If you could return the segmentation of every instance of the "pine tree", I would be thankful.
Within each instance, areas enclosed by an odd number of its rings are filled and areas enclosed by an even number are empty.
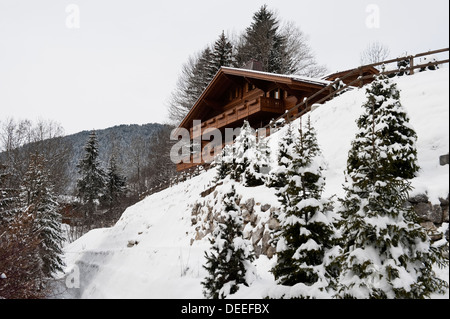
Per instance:
[[[251,241],[244,239],[242,231],[243,221],[239,207],[236,203],[237,196],[233,185],[231,191],[226,194],[224,200],[224,209],[220,216],[220,221],[213,233],[214,238],[210,240],[212,247],[210,253],[205,252],[205,257],[207,262],[204,268],[208,271],[208,275],[201,284],[204,286],[204,294],[207,298],[222,299],[238,291],[240,284],[248,285],[246,278],[247,272],[250,271],[251,263],[254,258]]]
[[[120,174],[116,162],[115,157],[113,154],[110,159],[108,168],[106,174],[106,182],[104,194],[104,201],[108,206],[110,210],[119,203],[121,198],[124,194],[126,190],[126,178]]]
[[[244,121],[243,126],[241,127],[239,135],[236,137],[232,146],[232,161],[231,178],[239,182],[245,183],[245,172],[248,171],[249,167],[251,164],[251,158],[254,154],[254,150],[256,145],[256,138],[255,133],[248,122],[249,121]]]
[[[419,168],[417,164],[416,135],[409,122],[407,114],[400,101],[400,94],[395,84],[384,75],[380,75],[367,90],[367,101],[363,106],[363,113],[357,121],[359,131],[352,143],[347,164],[347,182],[344,186],[346,193],[339,210],[342,217],[341,226],[343,252],[337,259],[341,266],[338,297],[345,298],[424,298],[448,285],[436,277],[432,269],[433,263],[444,264],[444,260],[437,248],[430,246],[430,240],[425,231],[418,223],[416,214],[412,208],[405,205],[411,186],[409,179],[415,176]]]
[[[212,53],[211,49],[208,45],[207,47],[194,55],[189,57],[188,61],[183,65],[180,76],[178,78],[175,90],[171,93],[171,97],[169,103],[169,110],[170,119],[176,123],[181,122],[203,92],[215,74],[211,67]]]
[[[79,170],[80,177],[77,182],[78,195],[86,208],[85,215],[85,220],[88,226],[92,225],[93,219],[93,214],[94,214],[102,196],[105,188],[105,173],[102,168],[98,159],[98,144],[95,131],[92,131],[89,137],[89,139],[85,146],[85,153],[83,158],[77,166]]]
[[[222,180],[224,179],[232,173],[233,156],[232,151],[233,153],[233,146],[228,144],[223,147],[221,154],[217,160],[217,175],[215,178],[215,182],[217,183]]]
[[[261,62],[263,66],[264,71],[275,73],[282,73],[281,61],[282,61],[283,50],[286,40],[278,31],[279,26],[279,22],[276,18],[275,14],[267,8],[267,5],[263,5],[253,16],[253,20],[250,26],[246,29],[246,33],[244,35],[244,43],[237,48],[238,52],[236,58],[238,63],[242,65],[253,59]]]
[[[287,166],[286,178],[287,182],[286,186],[279,188],[278,194],[283,209],[278,217],[281,229],[277,234],[277,251],[278,261],[272,271],[279,284],[290,286],[300,283],[310,286],[314,285],[324,290],[328,285],[329,277],[324,260],[326,251],[333,247],[332,239],[334,232],[332,220],[324,211],[327,202],[321,198],[325,183],[322,173],[326,165],[317,142],[316,133],[308,119],[305,133],[300,124],[299,137],[295,144],[291,162]],[[308,293],[297,296],[308,299]]]
[[[194,98],[193,102],[191,108],[195,102],[200,96],[208,85],[214,75],[212,72],[211,67],[212,51],[208,45],[204,50],[202,50],[196,62],[192,71],[192,75],[189,79],[188,85],[189,83],[187,94],[192,96]]]
[[[39,232],[37,232],[34,221],[35,216],[27,212],[17,211],[5,225],[0,224],[0,277],[0,299],[33,299],[46,297],[47,290],[43,286],[42,261],[38,253],[40,243]]]
[[[210,66],[211,72],[211,80],[218,70],[223,66],[227,67],[232,65],[233,59],[233,47],[231,43],[230,43],[225,35],[224,30],[214,44],[213,49],[211,56]]]
[[[9,182],[10,176],[11,175],[6,165],[0,164],[0,225],[4,224],[5,226],[10,221],[19,210],[18,206],[19,200],[19,190],[11,186]]]
[[[267,176],[270,170],[271,165],[270,160],[270,156],[271,154],[270,149],[267,144],[267,138],[264,136],[258,136],[256,142],[255,149],[251,151],[252,155],[250,158],[250,163],[244,173],[245,181],[245,185],[250,187],[259,186],[265,184]]]
[[[244,122],[237,137],[232,145],[232,156],[230,166],[231,173],[230,177],[246,186],[251,187],[263,185],[265,181],[265,176],[270,169],[270,151],[264,137],[257,138],[255,130],[250,125],[248,121],[244,120]]]
[[[409,118],[406,111],[400,103],[400,92],[394,82],[391,82],[387,76],[381,75],[371,85],[367,92],[367,101],[363,106],[364,112],[357,121],[358,128],[362,129],[366,127],[366,132],[371,133],[371,145],[374,151],[378,146],[386,149],[377,159],[379,166],[384,167],[386,173],[398,177],[405,179],[411,179],[415,177],[420,168],[417,163],[417,151],[415,145],[417,138],[415,131],[409,123]],[[359,152],[360,144],[365,141],[362,131],[356,137],[353,143],[355,144],[349,155],[348,164],[352,170],[359,169],[367,162],[366,153]]]
[[[64,264],[61,258],[62,254],[62,247],[63,238],[61,224],[61,216],[58,211],[58,205],[53,191],[53,187],[49,180],[49,174],[44,167],[44,158],[37,154],[31,156],[29,168],[24,177],[21,188],[21,201],[23,206],[23,210],[34,216],[34,228],[39,234],[39,255],[42,262],[42,272],[45,277],[50,278],[57,272],[63,270]]]
[[[287,170],[293,159],[294,155],[293,156],[294,142],[294,138],[292,127],[290,122],[286,128],[283,136],[280,140],[278,145],[278,149],[277,160],[278,165],[272,170],[267,178],[266,183],[267,187],[274,187],[278,189],[286,185],[287,183]]]

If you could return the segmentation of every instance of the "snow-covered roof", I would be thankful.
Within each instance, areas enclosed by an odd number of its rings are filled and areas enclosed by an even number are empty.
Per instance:
[[[233,70],[251,73],[263,75],[272,76],[289,79],[296,81],[311,83],[316,84],[327,85],[331,83],[332,82],[324,79],[312,78],[304,76],[298,75],[290,75],[274,73],[266,72],[262,71],[254,70],[239,68],[226,67],[222,67],[222,69],[229,70]]]
[[[179,126],[180,127],[186,127],[194,114],[199,108],[199,106],[205,98],[207,96],[218,90],[223,85],[220,85],[221,81],[226,82],[225,75],[241,77],[264,81],[273,82],[286,85],[290,87],[294,90],[298,90],[302,87],[310,89],[315,89],[319,90],[332,82],[326,80],[316,79],[298,75],[288,75],[266,72],[241,68],[221,67],[210,82]]]

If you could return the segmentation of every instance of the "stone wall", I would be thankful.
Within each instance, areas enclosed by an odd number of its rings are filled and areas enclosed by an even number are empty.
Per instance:
[[[448,228],[444,235],[443,233],[437,230],[442,226],[443,223],[449,223],[449,196],[445,199],[439,198],[440,204],[432,204],[429,199],[425,194],[421,194],[410,198],[409,200],[409,204],[412,205],[419,218],[420,223],[423,227],[427,229],[428,233],[433,241],[440,240],[445,236],[446,240],[449,241],[449,233]]]
[[[256,256],[262,254],[270,258],[275,254],[275,248],[270,244],[273,237],[273,230],[279,229],[279,223],[275,217],[278,212],[279,208],[266,203],[255,202],[254,198],[243,199],[241,195],[237,201],[237,203],[241,209],[244,222],[243,232],[245,239],[251,239]],[[445,236],[448,243],[449,239],[449,233],[448,228],[444,235],[439,229],[443,223],[449,223],[449,198],[445,199],[440,199],[440,204],[434,206],[426,195],[418,195],[409,199],[408,205],[412,205],[419,218],[420,223],[427,231],[432,241],[440,240]],[[210,233],[217,225],[219,212],[215,211],[215,207],[223,200],[224,195],[215,190],[205,195],[203,199],[197,202],[192,208],[191,219],[191,223],[195,230],[195,236],[191,239],[191,243],[195,240],[200,240]]]
[[[245,239],[249,239],[252,241],[256,257],[262,254],[271,258],[275,253],[275,247],[270,244],[273,237],[273,230],[279,229],[279,225],[275,215],[278,209],[266,203],[255,202],[254,198],[244,199],[240,196],[237,202],[241,210],[244,221],[243,234]],[[219,212],[215,211],[215,206],[223,200],[223,195],[215,191],[201,201],[198,202],[193,206],[191,216],[191,224],[195,229],[195,237],[190,239],[192,243],[195,240],[200,240],[212,232],[217,225]]]

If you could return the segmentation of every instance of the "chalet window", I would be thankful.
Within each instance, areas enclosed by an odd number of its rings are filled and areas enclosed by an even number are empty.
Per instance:
[[[283,95],[283,91],[279,89],[275,89],[277,90],[273,90],[268,93],[267,97],[273,98],[276,99],[282,99]]]
[[[274,91],[274,98],[276,99],[280,99],[280,94],[279,90],[275,90],[277,91]]]

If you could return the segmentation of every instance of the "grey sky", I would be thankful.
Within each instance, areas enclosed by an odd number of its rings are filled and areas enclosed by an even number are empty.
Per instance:
[[[318,62],[327,66],[330,72],[358,66],[360,54],[369,43],[378,41],[389,47],[393,58],[405,52],[412,53],[449,47],[449,0],[416,1],[412,0],[305,0],[301,1],[287,0],[236,0],[218,1],[214,0],[164,1],[122,0],[0,0],[0,120],[10,117],[35,120],[39,118],[55,120],[63,126],[68,134],[83,130],[99,129],[121,124],[164,122],[166,118],[166,103],[174,87],[182,65],[189,56],[215,40],[224,29],[230,36],[240,34],[251,22],[253,13],[265,2],[284,21],[294,21],[309,38],[309,43],[316,55]],[[77,25],[71,3],[79,10],[79,28],[70,28]]]

